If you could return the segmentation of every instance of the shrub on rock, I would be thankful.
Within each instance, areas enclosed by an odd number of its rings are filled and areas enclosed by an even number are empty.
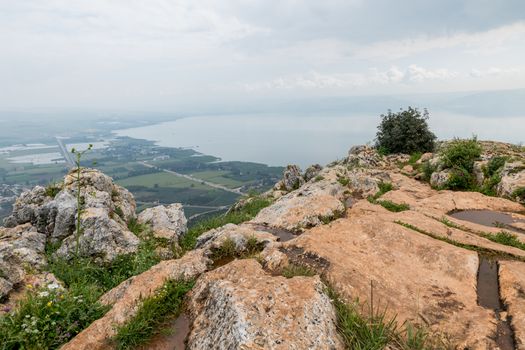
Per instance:
[[[433,151],[435,144],[436,136],[429,129],[427,122],[429,114],[425,108],[422,113],[416,108],[409,107],[394,114],[390,109],[386,115],[381,115],[381,120],[376,137],[376,146],[380,152],[385,154],[396,153],[412,154],[418,152],[424,153]]]

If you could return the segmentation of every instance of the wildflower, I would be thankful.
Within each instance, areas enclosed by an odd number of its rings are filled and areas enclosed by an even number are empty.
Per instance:
[[[30,284],[28,284],[25,286],[29,289],[32,289],[34,287]]]
[[[47,304],[48,307],[51,307],[53,303],[52,301],[49,301]]]
[[[49,293],[45,291],[43,291],[39,293],[40,298],[41,297],[45,297],[49,296]]]

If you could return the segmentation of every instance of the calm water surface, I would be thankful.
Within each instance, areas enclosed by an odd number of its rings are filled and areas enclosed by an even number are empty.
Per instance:
[[[202,153],[217,156],[224,160],[252,161],[273,165],[299,164],[302,168],[313,163],[324,164],[345,156],[352,145],[362,144],[373,140],[379,120],[377,115],[288,116],[278,115],[227,115],[225,116],[208,116],[190,117],[148,126],[114,131],[116,135],[157,141],[159,146],[176,147],[190,147]],[[523,140],[525,133],[525,117],[497,118],[476,117],[446,113],[432,113],[430,121],[431,128],[440,138],[469,137],[475,134],[481,139],[490,139],[517,143]]]

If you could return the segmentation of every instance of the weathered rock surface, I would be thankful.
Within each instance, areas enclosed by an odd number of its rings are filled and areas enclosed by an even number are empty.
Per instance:
[[[13,206],[13,211],[11,215],[4,220],[4,225],[7,227],[13,227],[17,225],[34,222],[37,218],[37,210],[46,203],[52,200],[52,198],[46,195],[45,187],[37,186],[28,191],[24,191],[16,200]]]
[[[511,322],[511,326],[514,331],[514,337],[516,344],[516,349],[521,350],[525,349],[525,263],[506,261],[501,261],[499,264],[499,271],[500,293],[502,300],[507,308],[507,312],[510,317]]]
[[[113,306],[102,318],[96,321],[60,349],[65,350],[79,350],[84,349],[89,350],[106,349],[111,348],[110,340],[116,333],[115,328],[125,323],[135,315],[143,299],[153,295],[166,281],[179,279],[190,280],[205,272],[211,262],[204,255],[202,250],[196,250],[188,253],[180,259],[163,261],[142,274],[132,277],[102,296],[101,303]]]
[[[336,330],[334,310],[330,300],[324,292],[324,286],[317,277],[296,277],[288,279],[268,275],[255,260],[237,260],[202,276],[189,295],[189,308],[193,322],[187,345],[188,349],[343,349],[343,347]]]
[[[251,237],[255,239],[264,246],[265,246],[276,241],[277,237],[269,233],[256,230],[246,225],[239,226],[232,224],[228,224],[217,229],[214,229],[207,232],[198,237],[196,245],[196,249],[202,249],[208,251],[218,248],[222,245],[225,240],[232,240],[235,244],[236,253],[242,253],[248,249],[247,244]]]
[[[35,271],[41,269],[46,263],[44,252],[45,248],[45,235],[37,232],[29,223],[11,228],[6,228],[0,227],[0,299],[6,296],[19,284],[23,281],[31,270]]]
[[[175,242],[187,232],[187,221],[181,204],[177,203],[175,204],[171,204],[167,206],[162,205],[151,208],[147,208],[138,215],[138,221],[141,223],[150,225],[153,231],[154,237],[163,238]]]
[[[434,172],[433,172],[430,179],[430,185],[436,188],[441,188],[447,185],[451,175],[451,171],[448,169],[440,171]]]
[[[496,189],[498,196],[504,197],[520,201],[525,203],[525,195],[521,198],[515,198],[515,191],[522,188],[525,188],[525,158],[523,161],[519,161],[508,163],[506,163],[501,172],[501,180],[498,185]]]
[[[103,208],[85,208],[81,215],[81,222],[82,232],[79,238],[79,245],[78,252],[81,257],[90,257],[97,261],[102,263],[112,261],[118,256],[132,253],[137,251],[140,241],[137,237],[121,224],[109,217],[108,211]],[[77,239],[76,235],[71,235],[62,241],[62,244],[56,253],[58,256],[69,259],[75,256],[77,248]]]
[[[316,164],[309,166],[305,171],[304,176],[304,180],[307,182],[313,179],[321,172],[322,168],[322,166],[318,164]]]
[[[288,165],[285,169],[283,173],[283,179],[276,184],[275,187],[276,190],[292,191],[300,187],[305,181],[301,173],[300,168],[296,165]]]

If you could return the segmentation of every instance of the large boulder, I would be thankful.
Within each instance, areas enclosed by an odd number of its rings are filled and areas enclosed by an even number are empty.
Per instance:
[[[45,253],[45,246],[46,238],[44,234],[37,232],[35,228],[28,223],[26,224],[17,226],[13,228],[8,228],[0,227],[0,300],[4,297],[14,288],[24,280],[31,271],[37,271],[43,268],[46,264]]]
[[[187,232],[187,221],[181,204],[176,203],[165,206],[162,205],[146,209],[138,215],[138,221],[143,224],[149,224],[151,227],[155,237],[166,239],[170,241],[175,242]]]
[[[433,187],[438,188],[442,188],[446,186],[449,181],[451,174],[452,173],[450,169],[446,169],[446,170],[439,171],[432,173],[430,180],[430,185]]]
[[[79,255],[83,257],[89,257],[100,263],[109,262],[113,260],[120,255],[130,254],[137,251],[140,241],[135,235],[126,228],[111,218],[108,211],[104,208],[85,208],[81,215],[81,224],[82,230],[78,240],[79,244],[78,251]],[[59,256],[68,259],[74,258],[77,251],[77,239],[76,234],[72,234],[62,241],[62,244],[56,253]]]
[[[353,167],[364,168],[379,168],[385,166],[385,162],[383,158],[379,154],[375,148],[365,145],[360,145],[358,146],[354,146],[349,150],[348,155],[345,161],[348,164]]]
[[[265,272],[254,259],[235,261],[206,274],[199,279],[189,296],[189,305],[190,317],[193,322],[187,342],[187,348],[192,350],[221,349],[343,349],[343,345],[337,333],[335,310],[329,298],[324,292],[325,287],[318,277],[296,277],[289,279],[282,277],[275,277]]]

